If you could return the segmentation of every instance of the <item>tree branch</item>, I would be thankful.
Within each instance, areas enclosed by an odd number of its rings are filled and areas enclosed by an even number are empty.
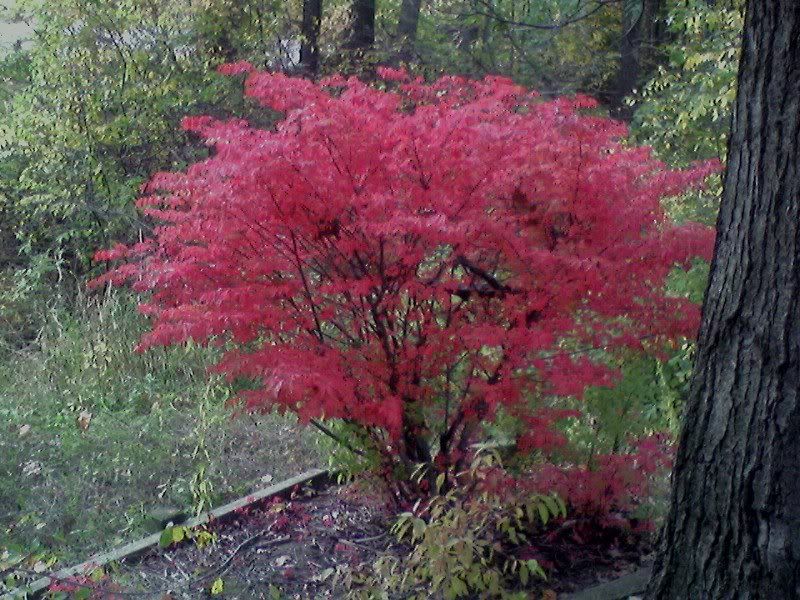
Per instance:
[[[365,457],[366,453],[363,451],[354,447],[345,440],[340,437],[316,419],[311,419],[310,423],[320,431],[350,451],[359,456]]]

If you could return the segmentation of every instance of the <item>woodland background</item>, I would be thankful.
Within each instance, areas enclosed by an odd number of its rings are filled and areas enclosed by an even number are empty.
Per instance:
[[[348,463],[333,443],[277,414],[231,418],[224,402],[233,392],[222,380],[205,377],[215,351],[190,344],[137,355],[131,350],[146,327],[133,297],[126,291],[88,292],[84,283],[101,271],[91,260],[97,249],[141,239],[153,226],[133,208],[141,186],[155,171],[179,169],[206,155],[208,149],[178,126],[186,114],[240,117],[269,126],[272,117],[241,95],[241,80],[217,74],[217,65],[243,59],[262,69],[309,73],[309,64],[299,64],[304,3],[261,0],[19,0],[0,11],[3,23],[23,23],[23,39],[5,43],[0,55],[0,563],[31,554],[39,566],[70,561],[145,531],[154,505],[164,504],[201,510],[263,482],[293,474],[305,466]],[[374,31],[365,33],[352,9],[364,1],[329,0],[324,3],[318,41],[317,75],[344,72],[370,78],[376,65],[404,65],[429,79],[445,73],[478,77],[503,74],[550,97],[581,92],[598,98],[609,114],[630,123],[630,142],[648,144],[668,165],[685,166],[698,159],[723,158],[735,88],[743,2],[715,0],[381,0],[375,6]],[[624,377],[615,388],[590,390],[585,400],[594,428],[573,433],[598,452],[615,451],[628,435],[667,430],[675,433],[691,367],[694,346],[688,341],[665,357],[632,357],[621,365]],[[675,198],[668,208],[673,219],[714,223],[720,181],[712,181],[707,189]],[[701,300],[708,266],[700,263],[670,280],[671,293]],[[646,509],[659,515],[661,498]],[[408,26],[418,10],[416,31]]]

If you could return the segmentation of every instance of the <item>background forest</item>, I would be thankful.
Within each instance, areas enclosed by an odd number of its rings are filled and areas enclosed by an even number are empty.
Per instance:
[[[218,351],[191,343],[134,354],[133,348],[147,327],[131,292],[114,289],[88,291],[86,282],[104,270],[91,260],[98,249],[144,239],[154,225],[133,206],[143,184],[157,171],[181,170],[210,152],[197,136],[179,127],[185,115],[239,117],[268,128],[276,117],[242,94],[242,79],[218,74],[219,64],[246,60],[259,69],[317,76],[346,72],[373,81],[376,65],[404,66],[429,81],[446,73],[468,76],[503,75],[550,98],[581,93],[598,98],[601,112],[630,124],[629,143],[651,145],[658,159],[679,168],[701,159],[724,158],[742,26],[741,1],[731,0],[325,0],[317,33],[310,24],[321,3],[280,0],[6,0],[0,3],[0,24],[18,24],[0,31],[0,134],[0,568],[30,556],[37,569],[72,561],[147,530],[158,505],[201,510],[262,483],[330,462],[354,470],[363,465],[333,441],[276,413],[233,417],[225,402],[234,391],[222,378],[206,377]],[[567,433],[588,456],[623,451],[628,437],[675,430],[691,368],[692,343],[682,341],[665,354],[613,356],[623,376],[614,387],[589,389],[582,403],[587,417]],[[669,199],[668,212],[675,221],[714,222],[720,183],[713,178],[706,188]],[[675,271],[668,281],[669,294],[701,301],[708,266],[698,260],[688,271]],[[488,434],[495,442],[504,443],[509,428],[501,421]],[[650,516],[659,514],[661,497],[639,507]]]

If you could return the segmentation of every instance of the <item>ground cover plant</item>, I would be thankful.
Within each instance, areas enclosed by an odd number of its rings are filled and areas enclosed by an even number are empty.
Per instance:
[[[247,73],[246,93],[283,117],[273,130],[258,129],[241,120],[221,121],[201,116],[186,117],[183,127],[201,136],[212,149],[211,157],[179,172],[157,174],[144,188],[140,208],[159,223],[152,238],[98,253],[98,259],[121,262],[94,285],[128,283],[145,297],[141,310],[152,319],[152,330],[142,338],[141,350],[192,342],[221,348],[217,370],[234,383],[247,409],[290,411],[322,428],[386,481],[399,506],[451,489],[489,491],[460,482],[490,424],[510,438],[515,467],[475,478],[530,494],[555,492],[572,512],[602,524],[630,513],[649,493],[652,476],[668,467],[669,446],[648,427],[637,440],[619,435],[610,452],[584,451],[570,442],[570,432],[588,424],[579,401],[588,386],[611,386],[617,379],[617,361],[633,353],[661,354],[679,339],[694,336],[699,310],[685,297],[666,294],[665,285],[676,267],[687,269],[711,253],[713,230],[694,223],[672,224],[660,201],[700,185],[717,164],[704,162],[686,170],[670,170],[645,148],[625,146],[626,126],[593,113],[597,103],[582,96],[547,101],[503,78],[475,81],[448,76],[429,85],[398,70],[381,69],[382,88],[339,76],[313,81],[254,71],[247,62],[222,66],[232,77]],[[476,589],[459,580],[456,590]]]

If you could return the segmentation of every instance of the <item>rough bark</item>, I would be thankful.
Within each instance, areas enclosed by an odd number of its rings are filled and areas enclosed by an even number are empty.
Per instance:
[[[322,0],[303,0],[303,10],[301,30],[302,41],[300,53],[300,60],[303,70],[310,74],[314,74],[318,71],[319,63],[319,46],[318,41],[320,30],[322,15]]]
[[[352,0],[351,11],[351,27],[350,36],[347,44],[348,48],[355,50],[365,50],[370,48],[374,45],[375,29],[375,15],[376,9],[375,0]]]
[[[718,224],[718,236],[704,308],[697,355],[674,474],[671,508],[662,533],[661,548],[648,593],[655,599],[800,599],[800,3],[796,0],[748,0],[739,86],[728,151],[728,163]]]

